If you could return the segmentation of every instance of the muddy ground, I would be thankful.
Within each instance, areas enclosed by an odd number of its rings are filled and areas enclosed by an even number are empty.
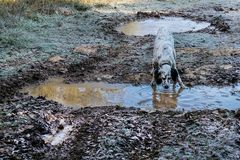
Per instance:
[[[59,11],[52,15],[37,15],[37,21],[30,19],[23,19],[19,25],[1,28],[0,59],[0,76],[1,80],[0,89],[0,125],[1,129],[0,144],[0,158],[7,159],[122,159],[240,159],[239,111],[217,110],[194,111],[186,113],[171,111],[165,113],[158,111],[150,113],[132,108],[124,108],[116,106],[109,107],[87,108],[76,110],[72,110],[52,101],[48,101],[41,97],[36,98],[19,93],[19,89],[29,84],[41,82],[52,76],[61,76],[66,79],[66,83],[84,81],[98,81],[139,84],[150,82],[151,78],[150,71],[154,37],[150,35],[142,37],[128,36],[115,31],[115,27],[129,21],[161,16],[165,15],[186,17],[194,20],[211,22],[212,26],[206,29],[196,32],[174,34],[177,56],[177,65],[183,81],[187,86],[191,86],[200,84],[221,86],[239,83],[240,78],[240,7],[237,1],[226,1],[222,0],[216,1],[179,1],[143,1],[130,4],[113,4],[94,7],[84,12],[80,12],[73,10],[67,15]],[[53,134],[63,129],[62,119],[65,124],[73,125],[70,138],[56,147],[44,142],[42,135],[47,134]],[[8,22],[1,20],[1,25]]]

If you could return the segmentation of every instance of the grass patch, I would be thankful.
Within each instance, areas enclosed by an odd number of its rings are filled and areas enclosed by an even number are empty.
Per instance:
[[[15,30],[11,31],[8,32],[7,30],[5,33],[1,33],[0,36],[0,45],[3,47],[8,47],[13,46],[17,48],[25,48],[26,46],[27,40],[22,38],[21,31],[19,30]]]
[[[6,28],[13,28],[17,26],[19,22],[23,19],[29,19],[33,21],[38,22],[39,20],[39,15],[51,15],[57,13],[59,13],[59,9],[62,7],[66,8],[66,10],[69,10],[69,13],[73,10],[81,11],[82,12],[86,11],[91,8],[89,5],[81,3],[80,0],[0,0],[0,30]],[[67,13],[62,13],[65,14]]]
[[[43,14],[53,14],[55,13],[57,8],[60,7],[70,7],[74,8],[79,11],[85,11],[91,8],[89,7],[91,6],[82,3],[78,0],[0,0],[0,17],[2,17],[10,15],[19,16],[28,15],[32,13],[37,12]]]

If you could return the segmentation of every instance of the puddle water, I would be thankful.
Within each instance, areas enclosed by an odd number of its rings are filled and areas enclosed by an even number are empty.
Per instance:
[[[197,31],[206,28],[210,26],[210,23],[204,22],[197,22],[187,19],[185,19],[181,17],[163,17],[160,19],[149,19],[141,21],[136,21],[125,24],[117,28],[117,31],[125,34],[128,35],[142,36],[151,34],[152,35],[156,35],[159,28],[163,27],[167,27],[168,28],[170,32],[177,33],[192,31]]]
[[[182,109],[187,110],[209,108],[218,108],[235,109],[240,108],[240,84],[234,87],[214,88],[216,87],[198,86],[182,90],[178,88],[174,89],[164,90],[160,87],[158,87],[157,91],[153,92],[151,87],[148,85],[134,86],[130,84],[112,84],[97,82],[88,82],[71,84],[67,84],[63,83],[63,79],[50,79],[43,84],[27,87],[21,91],[26,92],[33,96],[43,96],[50,100],[54,100],[67,106],[75,107],[98,106],[102,106],[119,105],[129,107],[133,106],[134,107],[145,109],[157,109],[161,110],[176,109]]]

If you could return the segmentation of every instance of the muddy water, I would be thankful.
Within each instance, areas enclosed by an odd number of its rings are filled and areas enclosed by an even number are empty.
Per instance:
[[[240,85],[233,87],[216,88],[212,87],[202,86],[198,86],[182,90],[177,87],[174,91],[172,87],[168,90],[165,90],[160,87],[158,87],[157,91],[153,92],[151,87],[148,85],[134,86],[130,84],[112,84],[97,82],[87,82],[83,83],[67,84],[63,83],[63,79],[51,79],[40,85],[30,86],[22,90],[26,92],[33,96],[43,96],[50,100],[54,100],[67,106],[75,107],[98,106],[119,105],[129,107],[131,106],[139,108],[148,109],[157,109],[161,110],[176,109],[182,109],[187,110],[209,108],[218,108],[216,107],[231,109],[235,109],[240,108]]]
[[[178,33],[192,31],[197,31],[206,28],[210,26],[210,23],[204,22],[195,22],[191,20],[182,18],[183,17],[163,17],[160,19],[147,19],[147,20],[131,22],[127,24],[125,24],[117,28],[117,31],[125,34],[128,35],[142,36],[151,34],[152,35],[156,35],[157,32],[160,27],[167,27],[171,32]]]

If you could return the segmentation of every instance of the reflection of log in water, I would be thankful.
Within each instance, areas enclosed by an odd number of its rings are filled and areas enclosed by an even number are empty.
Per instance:
[[[155,91],[157,90],[153,90],[152,99],[152,103],[154,108],[162,110],[160,109],[176,109],[177,107],[178,102],[178,98],[181,93],[183,90],[183,88],[180,88],[176,93],[175,89],[173,93],[159,93]]]

